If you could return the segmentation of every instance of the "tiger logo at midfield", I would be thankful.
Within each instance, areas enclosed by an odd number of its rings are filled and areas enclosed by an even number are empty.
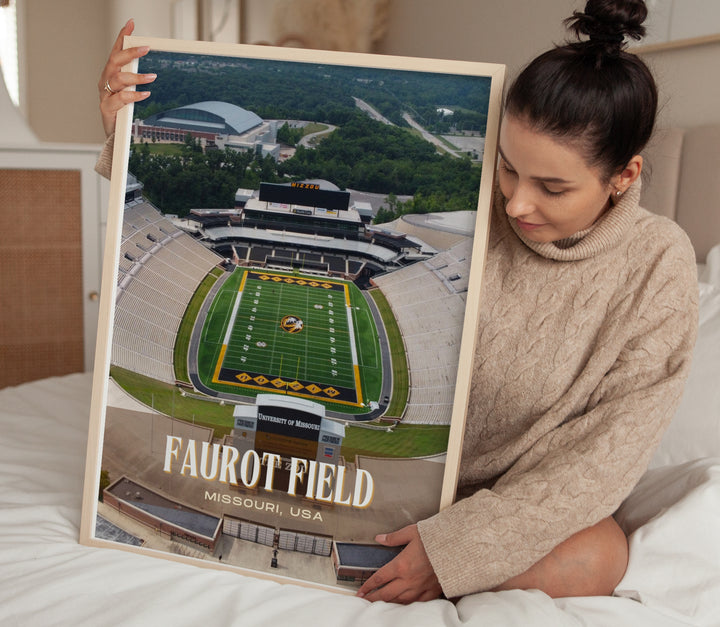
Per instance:
[[[288,315],[283,317],[280,323],[280,327],[285,331],[289,333],[298,333],[303,330],[304,325],[303,320],[294,315]]]

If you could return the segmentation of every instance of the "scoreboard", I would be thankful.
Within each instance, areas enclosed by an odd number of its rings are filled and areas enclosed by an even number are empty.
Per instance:
[[[261,183],[260,187],[259,200],[264,202],[311,207],[317,207],[337,211],[348,209],[350,201],[350,193],[346,191],[321,190],[317,184],[295,183],[288,185]]]

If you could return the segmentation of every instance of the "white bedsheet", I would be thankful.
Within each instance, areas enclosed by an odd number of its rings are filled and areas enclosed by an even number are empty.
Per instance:
[[[457,605],[441,600],[404,607],[381,603],[373,604],[353,597],[277,583],[116,550],[85,547],[77,543],[91,383],[90,375],[72,375],[0,390],[0,626],[92,626],[147,625],[162,626],[231,625],[429,626],[459,625],[564,627],[625,626],[639,627],[720,626],[720,459],[703,459],[690,464],[651,470],[623,508],[621,521],[632,530],[630,568],[619,588],[623,597],[565,599],[554,601],[538,591],[476,594],[462,599]]]

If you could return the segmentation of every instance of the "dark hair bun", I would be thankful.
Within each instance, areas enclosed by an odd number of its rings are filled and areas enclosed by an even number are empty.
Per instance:
[[[588,0],[584,12],[574,12],[572,17],[564,21],[566,25],[580,40],[582,35],[587,35],[590,45],[599,45],[609,52],[618,51],[623,48],[626,36],[639,41],[645,34],[645,27],[641,24],[645,21],[648,12],[644,0]]]
[[[506,114],[522,120],[534,130],[559,140],[575,142],[587,164],[599,168],[604,183],[623,170],[634,155],[639,155],[652,134],[658,102],[657,88],[651,72],[639,56],[622,50],[625,37],[640,39],[644,32],[642,24],[647,14],[645,2],[638,0],[588,0],[584,12],[577,13],[566,22],[578,36],[578,41],[556,47],[538,56],[525,67],[509,88],[506,98]]]

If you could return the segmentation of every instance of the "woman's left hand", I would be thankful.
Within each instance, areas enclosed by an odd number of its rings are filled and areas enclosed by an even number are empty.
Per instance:
[[[416,601],[425,601],[437,598],[442,594],[442,590],[425,550],[416,525],[412,524],[394,533],[380,535],[375,538],[377,542],[386,546],[406,546],[396,557],[372,575],[360,588],[357,595],[371,601],[383,601],[407,604]]]
[[[134,29],[134,22],[131,18],[121,29],[111,51],[98,83],[101,116],[106,136],[110,136],[114,131],[117,112],[127,104],[145,99],[150,95],[149,91],[126,90],[126,88],[149,83],[155,80],[156,74],[139,74],[128,72],[123,72],[122,68],[133,60],[144,56],[149,50],[148,46],[123,49],[123,40],[125,36],[131,35]]]

